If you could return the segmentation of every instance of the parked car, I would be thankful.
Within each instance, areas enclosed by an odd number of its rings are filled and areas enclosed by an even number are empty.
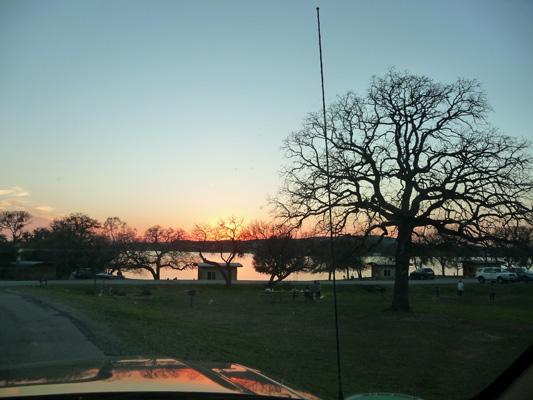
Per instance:
[[[497,267],[483,267],[477,269],[476,274],[476,278],[480,283],[484,283],[486,281],[491,281],[500,283],[507,282],[517,281],[518,279],[517,275],[504,269]]]
[[[525,268],[521,267],[510,267],[506,270],[512,273],[516,274],[517,278],[518,281],[522,281],[526,282],[533,281],[533,271],[531,271]]]
[[[73,272],[71,275],[70,279],[94,279],[95,276],[90,268],[85,268]],[[96,278],[101,279],[123,279],[125,278],[120,271],[115,275],[108,273],[96,273]]]
[[[432,279],[432,281],[435,277],[435,272],[430,268],[419,268],[410,273],[410,279],[421,279],[419,280]]]
[[[125,278],[120,272],[116,275],[115,275],[108,273],[98,273],[96,274],[96,278],[103,279],[125,279]]]
[[[72,272],[70,279],[90,279],[94,278],[94,276],[92,270],[89,268],[85,268]]]

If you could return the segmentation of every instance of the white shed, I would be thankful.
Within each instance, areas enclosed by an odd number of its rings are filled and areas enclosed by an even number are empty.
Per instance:
[[[371,275],[373,280],[394,280],[395,278],[396,266],[396,262],[372,262],[367,264],[371,266]]]
[[[218,266],[214,265],[211,263],[197,263],[193,264],[198,268],[198,280],[218,280],[225,281],[220,270],[222,268],[229,272],[231,277],[231,281],[237,281],[237,268],[243,267],[243,265],[239,263],[230,263],[227,267],[225,263],[218,263]]]

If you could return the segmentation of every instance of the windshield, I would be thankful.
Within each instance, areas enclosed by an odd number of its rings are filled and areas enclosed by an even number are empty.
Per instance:
[[[0,128],[2,135],[0,214],[0,396],[15,396],[9,388],[25,386],[40,394],[59,386],[46,374],[57,364],[79,366],[89,378],[73,378],[84,393],[110,388],[118,377],[147,378],[135,388],[180,390],[180,384],[168,378],[169,364],[118,371],[121,360],[171,360],[199,388],[253,394],[331,399],[366,393],[397,393],[424,399],[469,399],[482,391],[530,346],[533,335],[533,289],[531,273],[533,262],[533,154],[531,146],[533,3],[522,1],[377,2],[373,1],[249,1],[3,0],[0,4]]]

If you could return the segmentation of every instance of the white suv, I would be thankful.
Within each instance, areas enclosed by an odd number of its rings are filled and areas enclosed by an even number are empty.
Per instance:
[[[483,268],[478,268],[476,273],[476,277],[480,283],[484,283],[486,281],[496,281],[499,283],[508,282],[517,280],[517,274],[506,271],[501,268],[497,267],[481,267]]]

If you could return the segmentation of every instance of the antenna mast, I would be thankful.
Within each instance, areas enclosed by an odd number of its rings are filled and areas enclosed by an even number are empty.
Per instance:
[[[333,219],[332,215],[330,178],[329,167],[329,160],[328,143],[326,121],[325,93],[324,86],[324,79],[322,55],[321,37],[320,22],[319,7],[317,7],[318,36],[319,42],[320,65],[321,75],[322,100],[323,116],[323,131],[325,144],[326,162],[327,185],[330,239],[331,257],[331,270],[333,278],[334,298],[336,344],[337,360],[338,386],[338,399],[343,400],[344,399],[342,391],[341,370],[340,353],[339,336],[338,315],[337,299],[336,278],[335,268],[334,247]]]

